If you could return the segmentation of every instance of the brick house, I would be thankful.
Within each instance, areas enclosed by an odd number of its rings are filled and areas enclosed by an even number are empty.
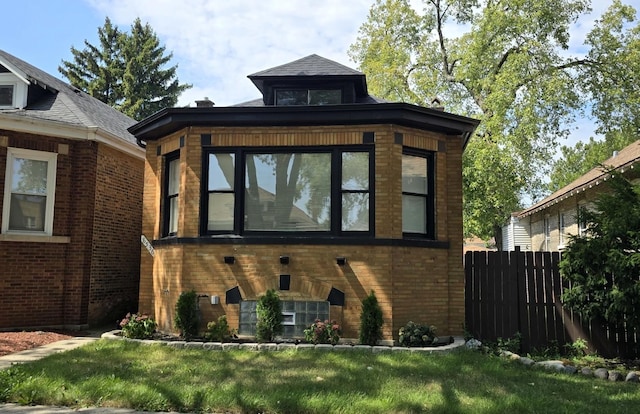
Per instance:
[[[163,331],[173,330],[174,308],[180,293],[193,289],[202,296],[199,303],[203,324],[225,314],[231,326],[250,336],[255,332],[255,301],[269,289],[276,289],[283,303],[285,336],[296,337],[316,318],[337,320],[343,327],[344,337],[357,339],[362,299],[373,290],[384,312],[384,339],[391,340],[408,321],[436,325],[440,334],[462,334],[464,318],[464,279],[462,263],[462,193],[461,162],[463,150],[478,121],[439,110],[402,103],[389,103],[368,95],[365,74],[316,55],[310,56],[247,76],[262,93],[262,98],[230,107],[216,107],[209,101],[200,101],[198,107],[164,109],[128,129],[146,145],[143,235],[150,240],[149,248],[142,251],[139,310],[153,314]]]
[[[127,310],[136,310],[139,282],[139,257],[144,161],[144,151],[127,130],[135,121],[99,101],[4,51],[0,51],[0,206],[2,212],[0,232],[0,329],[23,327],[61,327],[74,328],[114,321]]]
[[[585,174],[539,202],[519,212],[513,213],[509,225],[502,228],[505,250],[514,249],[517,245],[521,250],[544,251],[562,251],[569,239],[569,235],[579,235],[585,230],[578,220],[578,211],[583,208],[587,209],[592,208],[593,203],[602,192],[607,191],[606,183],[609,173],[601,167],[595,167]],[[640,178],[637,167],[640,160],[640,141],[636,141],[624,148],[602,163],[606,168],[614,170],[633,180]]]

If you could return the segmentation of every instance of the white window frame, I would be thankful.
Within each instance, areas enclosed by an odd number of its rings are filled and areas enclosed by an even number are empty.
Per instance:
[[[16,148],[8,148],[5,175],[5,182],[2,217],[2,233],[9,234],[34,235],[51,236],[53,231],[57,163],[57,153],[39,151]],[[44,231],[10,230],[9,225],[10,212],[12,188],[13,166],[15,158],[28,159],[47,162],[47,185],[44,224]]]
[[[567,237],[565,233],[566,231],[566,220],[565,213],[561,212],[559,214],[559,244],[558,249],[560,250],[564,248],[565,246],[566,239]]]
[[[544,228],[543,232],[545,241],[545,250],[548,251],[550,250],[551,234],[551,219],[549,215],[547,213],[544,218]]]

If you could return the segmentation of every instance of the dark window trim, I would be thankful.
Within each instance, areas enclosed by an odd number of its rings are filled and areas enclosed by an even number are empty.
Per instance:
[[[163,237],[168,237],[175,236],[177,233],[169,232],[170,204],[169,200],[175,197],[179,197],[179,192],[174,195],[169,195],[169,187],[170,171],[169,166],[171,162],[180,159],[180,151],[178,150],[164,156],[163,187],[162,208],[162,233]]]
[[[234,235],[238,236],[253,235],[264,237],[277,235],[277,237],[295,237],[303,234],[307,237],[321,238],[338,236],[348,238],[365,236],[374,238],[375,232],[375,147],[371,145],[347,145],[327,147],[320,146],[270,147],[203,147],[203,153],[201,189],[201,207],[200,232],[201,236]],[[246,154],[263,154],[264,153],[324,153],[331,154],[332,165],[331,184],[331,229],[327,231],[287,232],[283,231],[279,232],[244,230],[243,225],[244,210]],[[341,209],[342,191],[340,174],[334,174],[333,171],[342,171],[341,158],[342,152],[365,152],[369,154],[369,231],[341,231]],[[209,155],[216,153],[233,153],[235,158],[234,173],[235,198],[234,231],[211,231],[207,230],[208,210],[208,183]]]
[[[402,197],[408,195],[426,198],[426,219],[427,233],[421,233],[403,232],[403,238],[424,238],[432,240],[435,240],[436,231],[435,226],[435,152],[431,151],[417,149],[404,146],[402,154],[424,158],[427,163],[427,195],[402,191]]]
[[[180,245],[289,245],[296,246],[309,245],[376,246],[405,247],[414,247],[438,249],[449,249],[451,244],[447,241],[430,240],[423,238],[385,239],[366,237],[339,237],[335,236],[331,237],[296,236],[272,236],[252,235],[246,236],[228,235],[203,236],[199,237],[178,237],[166,238],[152,241],[152,245],[156,247]]]
[[[340,91],[340,98],[338,103],[324,104],[325,105],[335,105],[344,103],[344,97],[345,93],[342,87],[324,87],[320,86],[316,87],[306,87],[296,86],[292,87],[273,87],[273,106],[318,106],[318,104],[313,104],[309,103],[311,96],[311,91]],[[307,102],[304,104],[296,105],[278,104],[278,91],[305,91],[307,96]]]

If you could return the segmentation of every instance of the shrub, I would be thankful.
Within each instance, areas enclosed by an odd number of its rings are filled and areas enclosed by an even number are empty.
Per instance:
[[[274,342],[275,336],[281,334],[283,330],[282,323],[283,319],[280,300],[275,290],[269,289],[265,295],[259,298],[256,307],[257,320],[256,325],[256,340],[259,342]]]
[[[147,315],[141,314],[142,315],[128,313],[120,323],[122,335],[127,338],[138,339],[148,339],[152,337],[156,329],[157,325],[155,321]]]
[[[436,329],[434,326],[418,324],[411,321],[409,321],[406,325],[399,330],[399,345],[407,347],[418,347],[431,346],[437,343],[438,339],[436,335]]]
[[[228,340],[233,336],[235,332],[229,326],[227,320],[226,315],[221,315],[217,320],[217,322],[212,321],[207,324],[207,328],[204,335],[205,339],[211,341],[222,342]]]
[[[338,343],[340,339],[341,331],[340,325],[338,325],[336,321],[330,321],[326,320],[323,322],[317,318],[314,323],[307,329],[304,330],[305,338],[306,341],[316,344],[330,344],[334,345]]]
[[[359,340],[361,344],[375,346],[379,340],[382,339],[382,328],[383,322],[382,315],[382,311],[379,305],[376,297],[373,291],[362,301],[362,307],[360,325]]]
[[[190,291],[181,293],[180,297],[179,297],[175,307],[175,318],[174,322],[176,327],[180,332],[180,336],[186,339],[190,339],[197,336],[199,323],[198,318],[197,300],[198,300],[196,292],[192,290]]]

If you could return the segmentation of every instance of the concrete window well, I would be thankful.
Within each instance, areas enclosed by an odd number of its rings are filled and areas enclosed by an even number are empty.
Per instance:
[[[225,314],[231,328],[250,335],[255,329],[255,302],[270,289],[279,292],[285,318],[285,335],[297,336],[316,319],[339,322],[345,338],[357,338],[363,299],[373,290],[383,311],[385,340],[397,339],[398,330],[409,321],[437,326],[439,335],[461,335],[464,321],[464,275],[462,265],[462,152],[479,121],[433,108],[385,101],[368,94],[365,74],[314,54],[301,59],[248,75],[262,96],[227,108],[218,106],[167,108],[139,122],[128,129],[146,149],[142,231],[154,249],[141,248],[139,310],[154,316],[162,330],[172,331],[173,308],[182,291],[193,290],[219,296],[219,304],[200,304],[204,323]]]

